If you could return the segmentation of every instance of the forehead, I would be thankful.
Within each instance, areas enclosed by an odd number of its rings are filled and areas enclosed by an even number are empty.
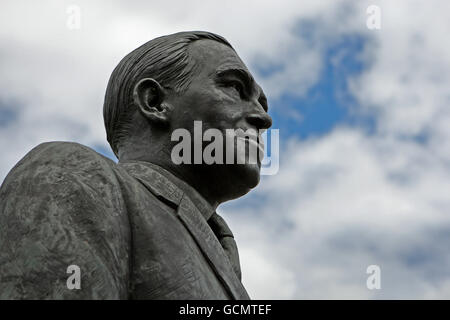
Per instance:
[[[210,75],[215,74],[218,70],[223,71],[223,70],[236,68],[245,70],[250,74],[246,66],[233,49],[217,41],[207,39],[203,40],[198,40],[189,45],[189,55],[195,61],[197,65],[201,66],[198,71],[201,75]]]

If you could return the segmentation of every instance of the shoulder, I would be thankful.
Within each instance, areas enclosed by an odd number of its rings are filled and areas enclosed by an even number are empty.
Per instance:
[[[89,147],[73,142],[47,142],[38,145],[29,152],[14,166],[5,179],[4,184],[7,184],[11,180],[15,181],[23,179],[31,179],[35,180],[39,177],[44,182],[50,182],[55,179],[58,180],[63,175],[67,175],[92,178],[102,174],[108,176],[116,165],[115,162],[101,155]]]
[[[101,155],[92,149],[77,143],[69,142],[49,142],[38,145],[21,159],[8,174],[0,188],[0,198],[5,206],[8,202],[17,207],[17,200],[24,204],[28,201],[32,203],[41,203],[52,198],[54,203],[72,201],[77,204],[82,200],[110,206],[120,206],[121,191],[117,176],[116,162]]]
[[[0,188],[0,225],[5,222],[15,221],[20,225],[28,225],[32,224],[58,226],[67,225],[70,230],[78,223],[73,219],[86,219],[90,221],[90,229],[99,229],[101,225],[109,224],[120,230],[119,224],[126,220],[126,211],[122,197],[121,186],[117,176],[116,164],[111,160],[101,155],[90,148],[77,143],[67,142],[51,142],[38,145],[22,158],[9,173]],[[22,217],[28,217],[24,221]]]
[[[22,299],[41,299],[49,294],[59,299],[63,297],[75,298],[86,297],[127,297],[126,275],[128,271],[128,261],[130,234],[127,211],[123,204],[122,194],[116,174],[115,163],[87,147],[76,143],[62,142],[42,143],[33,149],[11,170],[0,189],[0,297],[18,297]],[[61,282],[61,272],[65,273],[67,266],[75,262],[85,273],[85,286],[82,290],[64,291],[65,281]],[[42,261],[42,266],[28,263],[31,261]],[[45,274],[43,280],[35,275]]]
[[[105,157],[89,147],[73,142],[61,142],[58,141],[54,142],[48,142],[40,144],[34,148],[20,160],[16,167],[34,165],[61,166],[69,169],[74,166],[100,166],[98,165],[107,166],[114,166],[115,164],[112,160]]]

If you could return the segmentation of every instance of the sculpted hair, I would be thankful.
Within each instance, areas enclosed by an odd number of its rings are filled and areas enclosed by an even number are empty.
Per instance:
[[[182,32],[156,38],[147,42],[124,57],[113,71],[109,80],[105,96],[103,113],[108,142],[117,157],[120,143],[128,134],[132,126],[131,117],[136,110],[132,97],[134,85],[141,79],[148,77],[156,80],[164,87],[181,93],[188,87],[193,74],[198,67],[188,55],[188,45],[195,41],[203,39],[214,40],[233,48],[223,37],[209,32],[198,31]]]

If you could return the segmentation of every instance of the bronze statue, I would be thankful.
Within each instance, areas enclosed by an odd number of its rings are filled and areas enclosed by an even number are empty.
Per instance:
[[[264,94],[230,44],[223,37],[207,32],[181,32],[151,40],[127,55],[113,71],[105,94],[104,117],[108,141],[119,161],[115,162],[80,144],[69,142],[52,142],[40,144],[32,150],[11,170],[0,188],[0,299],[250,299],[242,284],[238,252],[232,233],[225,222],[215,211],[219,204],[244,195],[259,183],[261,162],[240,164],[218,163],[174,163],[170,153],[176,144],[171,135],[174,130],[182,127],[194,136],[193,121],[201,121],[203,131],[214,128],[223,132],[227,129],[268,129],[272,121],[267,112],[267,101]],[[78,286],[69,287],[69,266],[79,268]]]

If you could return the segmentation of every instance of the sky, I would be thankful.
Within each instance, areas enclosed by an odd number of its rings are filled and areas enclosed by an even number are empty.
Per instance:
[[[269,112],[280,135],[280,164],[278,174],[263,176],[259,186],[242,198],[223,204],[218,209],[233,230],[240,252],[244,283],[251,297],[257,299],[450,299],[450,291],[450,147],[450,41],[449,1],[420,1],[192,1],[2,1],[0,15],[0,181],[31,148],[44,141],[75,141],[89,146],[109,157],[114,157],[106,141],[102,115],[103,100],[107,82],[114,66],[130,51],[154,37],[186,30],[207,30],[222,35],[231,43],[265,91],[269,101]],[[381,288],[370,290],[367,286],[369,265],[379,266]],[[367,8],[373,4],[380,9],[380,29],[369,29]],[[70,23],[74,6],[80,10],[80,26],[74,29]]]

